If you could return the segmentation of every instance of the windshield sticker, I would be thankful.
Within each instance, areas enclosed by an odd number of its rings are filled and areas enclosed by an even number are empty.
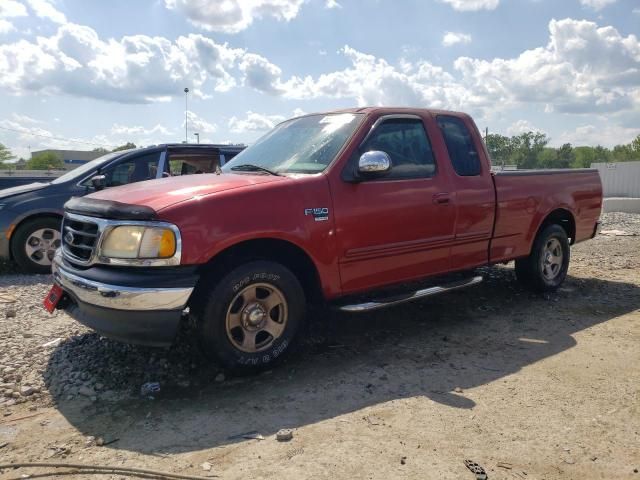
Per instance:
[[[319,122],[321,124],[336,124],[340,126],[345,125],[353,121],[357,117],[353,114],[338,114],[336,115],[328,115],[323,117]]]

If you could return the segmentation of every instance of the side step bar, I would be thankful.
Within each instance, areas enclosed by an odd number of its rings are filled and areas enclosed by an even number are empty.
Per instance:
[[[435,286],[407,293],[408,294],[394,296],[357,304],[345,305],[338,307],[341,311],[354,313],[365,312],[403,303],[442,293],[478,284],[483,281],[483,276],[476,276],[468,279],[439,286]]]

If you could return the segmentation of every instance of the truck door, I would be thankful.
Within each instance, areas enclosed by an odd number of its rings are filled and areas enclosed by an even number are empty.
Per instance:
[[[449,248],[454,236],[455,215],[449,196],[449,178],[437,163],[423,120],[419,115],[385,115],[377,120],[363,145],[350,158],[346,168],[355,168],[361,153],[377,150],[386,152],[391,157],[391,170],[384,176],[351,183],[344,181],[336,182],[332,189],[339,257],[339,267],[343,292],[350,292],[408,280],[449,270]],[[437,127],[432,125],[436,135]]]
[[[488,260],[488,249],[492,234],[495,211],[495,193],[488,160],[482,163],[480,155],[484,153],[479,134],[471,120],[449,115],[437,115],[436,120],[443,137],[451,166],[453,171],[451,176],[452,198],[456,208],[455,239],[451,249],[451,270],[463,270],[486,264]]]

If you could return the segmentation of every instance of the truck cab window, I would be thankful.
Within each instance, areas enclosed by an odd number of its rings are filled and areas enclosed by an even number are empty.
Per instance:
[[[127,159],[122,162],[108,168],[102,172],[106,178],[106,187],[118,186],[141,181],[157,178],[158,165],[160,152],[151,153]]]
[[[383,179],[403,179],[433,177],[436,171],[436,164],[430,143],[421,120],[417,119],[398,118],[387,120],[380,124],[368,139],[358,155],[368,151],[383,151],[391,157],[392,167],[390,173]]]
[[[215,172],[217,166],[219,165],[220,157],[218,153],[210,152],[203,153],[199,152],[191,153],[169,152],[169,157],[165,169],[169,176],[177,176]]]
[[[437,123],[443,135],[450,159],[453,167],[456,173],[461,176],[475,176],[480,175],[481,171],[479,156],[473,142],[472,136],[463,121],[457,117],[445,116],[437,116]]]

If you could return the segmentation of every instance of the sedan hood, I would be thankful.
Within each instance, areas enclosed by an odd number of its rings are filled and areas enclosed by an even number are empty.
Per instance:
[[[26,193],[39,190],[48,186],[49,183],[36,182],[34,183],[28,184],[4,189],[0,190],[0,199],[4,199],[16,195]]]
[[[188,200],[239,188],[250,187],[273,182],[286,181],[287,177],[258,174],[233,174],[229,173],[220,175],[212,174],[198,174],[139,182],[119,187],[109,188],[92,194],[84,198],[107,200],[128,204],[145,206],[149,207],[157,212],[172,205]]]

